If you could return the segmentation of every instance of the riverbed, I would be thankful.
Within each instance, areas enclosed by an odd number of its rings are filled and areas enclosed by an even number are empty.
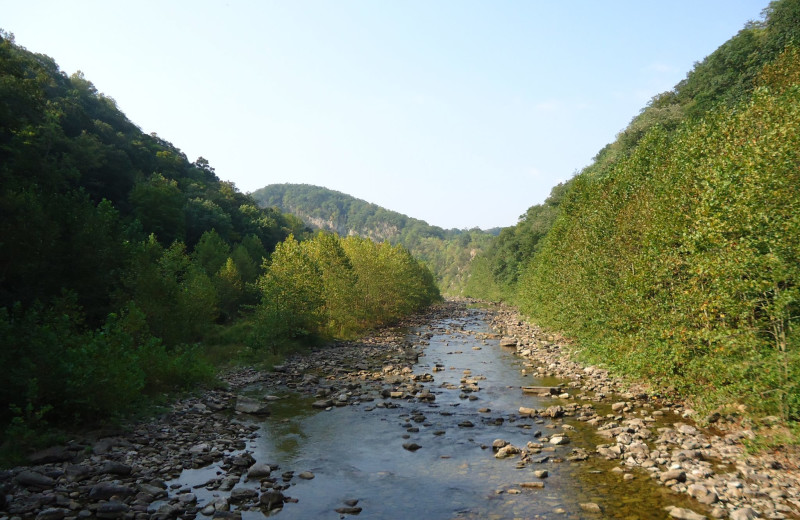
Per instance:
[[[360,508],[359,518],[411,518],[442,519],[465,518],[582,518],[591,517],[637,519],[666,518],[664,507],[686,502],[639,474],[628,477],[605,459],[590,456],[584,460],[568,460],[576,454],[595,452],[594,430],[579,421],[519,415],[519,407],[539,409],[568,404],[557,397],[540,397],[521,392],[523,386],[557,387],[567,381],[531,377],[513,348],[500,347],[500,336],[490,330],[486,309],[462,309],[451,316],[405,331],[405,342],[414,346],[421,355],[408,376],[420,379],[436,399],[419,400],[408,395],[385,399],[379,394],[322,410],[311,407],[316,397],[271,384],[255,384],[247,388],[248,395],[272,395],[271,414],[265,419],[241,418],[260,427],[246,447],[256,461],[270,465],[278,475],[285,469],[313,474],[313,479],[288,478],[282,494],[293,499],[278,513],[281,518],[335,518],[337,509],[348,506]],[[200,507],[221,494],[201,487],[216,471],[213,467],[186,471],[171,484],[195,488]],[[498,460],[494,446],[498,440],[533,452],[524,463],[519,455]],[[243,519],[263,518],[262,510],[243,511]],[[561,434],[569,443],[556,445],[549,441]],[[257,490],[259,482],[242,483]]]

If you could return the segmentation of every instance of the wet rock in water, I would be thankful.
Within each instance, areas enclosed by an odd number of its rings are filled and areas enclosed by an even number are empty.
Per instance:
[[[549,443],[555,445],[565,445],[570,443],[570,439],[565,435],[556,435],[552,437],[551,437]]]
[[[315,474],[313,472],[309,471],[306,471],[299,473],[298,476],[300,479],[307,480],[311,480],[315,478]]]
[[[362,511],[362,507],[351,507],[347,506],[349,507],[341,507],[334,510],[339,514],[358,515]]]
[[[518,341],[513,338],[506,337],[506,338],[501,339],[500,344],[501,347],[515,347],[517,346],[517,342]]]
[[[269,477],[272,469],[268,464],[260,463],[256,463],[249,468],[247,474],[247,479],[258,479],[262,478]]]
[[[331,407],[335,404],[334,403],[332,399],[322,399],[316,401],[312,403],[312,407],[316,409],[326,409]]]
[[[510,444],[507,444],[498,450],[496,454],[494,458],[501,459],[507,458],[520,453],[521,451],[519,448]]]
[[[162,498],[167,496],[167,491],[163,488],[156,485],[151,484],[147,483],[138,484],[138,488],[140,492],[145,493],[156,499]]]
[[[408,442],[410,443],[405,443],[401,446],[405,449],[412,452],[417,450],[421,448],[421,446],[416,443],[412,442]]]
[[[254,415],[269,415],[270,413],[268,405],[264,402],[260,400],[244,396],[238,396],[236,400],[235,410],[238,412]]]
[[[258,492],[253,489],[240,487],[236,487],[231,491],[229,501],[232,503],[240,503],[252,501],[258,497]]]
[[[581,502],[580,507],[583,511],[590,513],[598,513],[596,514],[602,513],[602,509],[600,505],[596,503],[592,502],[582,503]]]
[[[707,517],[690,510],[673,506],[669,506],[664,509],[669,513],[670,517],[680,520],[706,520]]]
[[[241,511],[216,511],[213,516],[213,520],[242,520]]]
[[[273,510],[282,508],[285,500],[285,496],[281,492],[277,490],[272,490],[263,492],[260,498],[260,505],[268,510]]]
[[[178,496],[179,502],[183,505],[189,505],[197,503],[197,496],[193,493],[183,493]]]
[[[459,427],[466,428],[470,428],[474,427],[474,425],[471,421],[467,420],[466,420],[459,423],[458,424]]]
[[[33,471],[25,470],[18,474],[15,479],[20,486],[31,488],[46,489],[55,486],[55,480],[45,475]]]
[[[535,476],[542,479],[546,478],[550,475],[549,474],[547,470],[538,470],[534,471],[534,476]]]
[[[496,451],[500,449],[509,444],[508,442],[502,439],[495,439],[492,444],[492,448]]]

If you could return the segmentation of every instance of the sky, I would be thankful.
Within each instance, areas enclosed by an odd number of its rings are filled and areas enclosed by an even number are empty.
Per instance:
[[[222,180],[232,181],[245,193],[276,183],[303,183],[327,187],[444,228],[485,229],[514,225],[530,206],[543,202],[553,186],[574,176],[657,94],[672,88],[700,61],[753,20],[759,20],[768,0],[672,0],[666,3],[637,0],[186,0],[0,0],[0,28],[15,35],[17,45],[53,57],[67,75],[80,71],[146,133],[154,132],[183,151],[191,161],[204,156]]]

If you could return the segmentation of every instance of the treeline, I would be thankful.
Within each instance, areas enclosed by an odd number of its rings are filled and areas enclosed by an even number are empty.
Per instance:
[[[229,182],[222,181],[203,157],[191,163],[180,150],[154,134],[145,135],[121,113],[112,99],[98,92],[80,73],[67,77],[49,57],[17,47],[11,35],[0,31],[0,342],[4,379],[0,389],[0,433],[17,443],[43,423],[62,424],[105,419],[139,405],[144,397],[210,380],[214,371],[205,354],[207,346],[270,356],[280,344],[308,335],[347,336],[395,319],[439,297],[429,272],[401,249],[313,235],[300,219],[271,208],[263,208]],[[292,271],[295,248],[310,258],[305,275]],[[310,294],[317,305],[296,306],[298,294]],[[323,283],[309,293],[290,282],[302,278],[305,284]],[[346,296],[333,282],[341,277],[350,283]],[[376,296],[374,287],[381,284],[385,291]],[[282,279],[280,272],[301,278]]]
[[[800,1],[783,0],[771,3],[762,22],[752,23],[702,62],[674,90],[657,96],[615,141],[601,151],[590,166],[554,193],[545,205],[533,208],[517,227],[503,233],[477,264],[468,291],[475,296],[494,295],[512,301],[543,325],[561,329],[580,340],[581,354],[590,362],[601,363],[696,400],[700,408],[709,411],[741,403],[754,415],[776,415],[790,421],[800,421],[800,340],[796,331],[800,312],[800,60]],[[550,224],[545,233],[534,232],[530,215]]]
[[[261,207],[273,207],[297,216],[312,227],[337,233],[342,236],[355,235],[402,245],[411,251],[414,256],[420,259],[433,271],[437,284],[442,292],[451,295],[460,294],[467,280],[471,260],[489,243],[497,230],[483,231],[479,229],[464,230],[452,229],[447,230],[336,191],[321,187],[302,184],[273,184],[257,190],[251,194]]]
[[[345,238],[321,232],[311,240],[298,242],[291,237],[277,246],[269,261],[265,274],[258,280],[257,285],[263,297],[255,315],[255,332],[259,344],[274,344],[288,338],[312,334],[326,337],[349,338],[376,326],[389,324],[408,314],[418,311],[441,298],[430,271],[401,246],[393,246],[386,242],[378,244],[368,239],[353,236]]]

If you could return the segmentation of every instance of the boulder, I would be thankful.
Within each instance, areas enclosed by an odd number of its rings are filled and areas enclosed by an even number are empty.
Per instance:
[[[15,479],[18,484],[24,487],[29,487],[42,489],[46,489],[55,486],[55,480],[50,477],[41,474],[30,470],[25,470],[18,474]]]
[[[100,504],[96,512],[96,518],[113,520],[124,516],[131,509],[126,504],[116,501],[111,501]]]
[[[262,478],[269,477],[271,472],[271,468],[269,465],[261,463],[254,464],[248,469],[247,476],[248,479],[258,479]]]
[[[91,487],[89,494],[89,498],[96,500],[107,500],[115,496],[123,498],[124,497],[132,496],[136,494],[136,490],[130,487],[112,482],[100,482]]]
[[[28,457],[29,461],[34,465],[38,465],[71,461],[74,459],[75,454],[66,447],[64,446],[55,446],[36,452]]]
[[[270,413],[268,405],[264,402],[257,399],[244,396],[238,396],[236,401],[235,410],[238,412],[254,415],[269,415]]]
[[[271,490],[263,492],[260,498],[260,502],[261,506],[269,511],[282,508],[285,498],[283,494],[279,491],[275,490]]]

